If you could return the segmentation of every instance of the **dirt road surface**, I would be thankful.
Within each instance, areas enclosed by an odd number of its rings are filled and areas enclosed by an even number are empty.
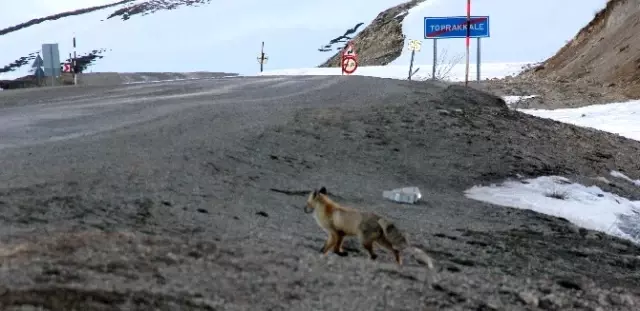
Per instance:
[[[593,178],[617,169],[638,180],[640,143],[615,135],[537,118],[507,109],[501,99],[478,91],[439,83],[402,81],[358,76],[276,77],[242,77],[129,85],[5,91],[0,96],[0,310],[508,310],[637,310],[640,305],[640,248],[630,242],[573,226],[568,221],[528,211],[490,205],[465,198],[463,191],[469,187],[524,176],[556,174],[594,184],[634,200],[640,198],[640,190],[624,183],[601,184]],[[325,185],[338,202],[378,212],[390,218],[435,259],[436,270],[431,273],[409,256],[402,267],[395,266],[389,253],[381,249],[375,263],[369,260],[353,238],[346,242],[349,257],[319,255],[325,236],[311,216],[302,212],[304,192]],[[382,200],[382,191],[404,186],[419,186],[425,198],[417,205],[404,205]]]

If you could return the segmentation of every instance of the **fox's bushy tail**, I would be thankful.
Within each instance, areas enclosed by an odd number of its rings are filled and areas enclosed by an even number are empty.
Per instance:
[[[406,238],[398,228],[391,222],[383,218],[379,218],[378,222],[382,229],[386,239],[398,250],[403,250],[405,249],[411,252],[414,257],[420,262],[425,265],[430,269],[434,268],[433,259],[429,256],[422,250],[417,247],[413,246],[409,246]]]

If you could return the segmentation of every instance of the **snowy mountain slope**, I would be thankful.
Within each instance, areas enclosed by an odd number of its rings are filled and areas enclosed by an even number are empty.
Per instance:
[[[369,17],[395,4],[398,0],[385,0],[367,1],[363,7],[363,1],[343,2],[335,0],[324,2],[295,2],[284,0],[266,2],[249,0],[234,2],[214,2],[197,1],[201,6],[194,6],[194,0],[180,0],[183,6],[175,7],[176,0],[139,1],[39,24],[0,36],[0,64],[7,64],[40,49],[42,43],[59,42],[61,57],[72,51],[72,36],[76,35],[78,52],[83,53],[96,49],[106,49],[104,57],[92,67],[93,71],[147,72],[160,71],[218,71],[248,73],[255,73],[259,67],[256,59],[260,50],[260,42],[265,41],[265,51],[270,58],[267,67],[298,67],[319,62],[327,55],[317,52],[317,46],[353,25],[354,14]],[[0,75],[0,80],[26,75],[30,66],[24,66],[18,70]],[[139,11],[144,13],[129,19],[125,18]],[[116,18],[109,18],[114,13],[122,13]],[[155,4],[149,11],[149,4]]]
[[[70,16],[80,15],[91,12],[107,8],[116,6],[130,2],[135,0],[123,0],[121,1],[104,5],[84,8],[80,9],[72,10],[43,17],[39,18],[35,18],[23,23],[22,23],[2,29],[0,29],[0,36],[29,27],[45,22],[50,21],[56,20]]]
[[[113,4],[124,0],[63,0],[59,1],[43,0],[21,0],[16,2],[6,1],[0,12],[0,29],[5,29],[9,27],[14,26],[36,19],[48,17],[58,14],[65,13],[87,8]]]

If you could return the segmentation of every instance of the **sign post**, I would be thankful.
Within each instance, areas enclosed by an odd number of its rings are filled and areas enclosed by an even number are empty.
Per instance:
[[[410,40],[408,46],[408,47],[411,52],[411,57],[409,71],[408,76],[408,80],[411,80],[412,77],[415,72],[413,72],[413,68],[414,62],[415,53],[420,51],[421,49],[421,41],[419,40]]]
[[[74,52],[73,50],[72,68],[74,85],[77,85],[77,75],[78,73],[76,72],[77,64],[77,60],[76,62],[77,57],[76,50],[76,38],[74,34],[73,41],[73,46]]]
[[[341,75],[347,74],[351,74],[355,72],[358,66],[357,54],[355,50],[354,44],[350,41],[342,52],[341,55]]]
[[[432,80],[435,80],[436,78],[437,57],[437,40],[435,37],[433,40],[433,54],[432,73]]]
[[[434,61],[432,75],[435,80],[435,69],[437,57],[437,51],[436,49],[437,39],[460,38],[465,38],[467,41],[467,52],[466,73],[465,84],[468,79],[469,59],[469,43],[470,38],[477,38],[478,51],[477,58],[477,78],[480,82],[480,68],[481,64],[480,51],[480,38],[490,37],[489,24],[489,16],[469,16],[431,17],[424,17],[424,29],[425,39],[433,39],[434,49]],[[470,14],[470,5],[467,11]]]
[[[477,42],[477,56],[476,54],[477,59],[476,61],[477,79],[478,83],[481,79],[481,70],[480,66],[481,60],[481,38],[476,38]]]

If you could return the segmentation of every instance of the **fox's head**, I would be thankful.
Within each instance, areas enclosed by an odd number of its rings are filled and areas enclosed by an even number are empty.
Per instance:
[[[320,194],[325,195],[327,195],[327,190],[324,186],[317,190],[311,191],[307,199],[306,206],[305,204],[304,211],[307,213],[311,213],[316,207],[320,202],[319,200],[319,196]]]

